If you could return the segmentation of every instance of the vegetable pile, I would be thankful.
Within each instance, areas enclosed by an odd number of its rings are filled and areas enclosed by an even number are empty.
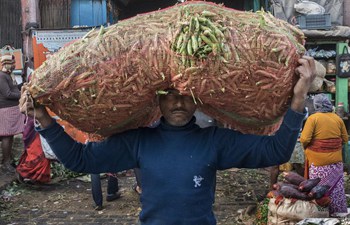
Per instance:
[[[82,38],[63,48],[52,56],[34,72],[30,87],[30,91],[34,99],[39,103],[47,106],[62,119],[67,121],[80,130],[105,136],[128,129],[147,125],[159,117],[155,94],[169,87],[179,89],[182,94],[191,95],[202,111],[220,122],[244,133],[270,134],[277,130],[292,95],[292,90],[297,78],[294,72],[298,60],[305,50],[303,46],[304,36],[301,31],[284,21],[277,19],[269,13],[261,11],[255,13],[238,11],[212,3],[191,1],[162,10],[136,16],[108,27],[92,30]]]
[[[274,190],[270,191],[267,195],[268,198],[275,198],[277,204],[284,198],[290,198],[295,200],[314,201],[320,206],[325,207],[330,203],[330,199],[327,193],[329,191],[330,187],[326,185],[320,183],[321,179],[319,178],[310,179],[306,179],[298,174],[293,172],[284,172],[283,174],[284,180],[273,185]]]

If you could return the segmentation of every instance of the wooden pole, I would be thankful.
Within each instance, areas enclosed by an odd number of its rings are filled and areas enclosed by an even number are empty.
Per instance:
[[[22,24],[23,46],[23,51],[25,66],[24,75],[29,75],[25,72],[27,67],[34,69],[33,58],[33,50],[32,46],[31,29],[35,29],[40,27],[40,21],[39,0],[21,0],[22,16]]]

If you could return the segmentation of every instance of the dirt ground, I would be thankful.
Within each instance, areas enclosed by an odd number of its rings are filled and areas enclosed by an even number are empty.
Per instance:
[[[94,211],[93,206],[94,205],[91,193],[91,184],[89,181],[89,176],[88,175],[66,180],[55,179],[49,184],[39,185],[19,184],[17,183],[13,184],[12,188],[8,190],[10,198],[6,207],[7,216],[11,217],[15,215],[17,211],[23,208],[26,209],[42,209],[54,211],[79,211],[83,210],[90,211]],[[122,198],[115,201],[109,202],[105,202],[107,179],[102,174],[101,181],[104,198],[104,208],[100,213],[106,214],[118,212],[118,213],[123,214],[138,215],[140,210],[139,197],[136,192],[132,191],[131,185],[132,185],[135,179],[132,177],[121,176],[119,180],[121,188]],[[15,213],[12,216],[11,213]]]
[[[80,176],[76,178],[65,179],[58,175],[50,184],[44,185],[27,185],[14,182],[0,193],[0,225],[49,224],[78,224],[71,221],[79,217],[78,221],[83,218],[91,220],[95,219],[95,223],[78,223],[81,224],[107,224],[98,220],[107,217],[118,218],[118,222],[112,224],[124,224],[126,225],[137,224],[140,207],[139,196],[136,192],[132,190],[132,186],[135,182],[135,178],[132,172],[128,172],[119,174],[119,184],[122,197],[115,201],[109,202],[103,201],[104,209],[96,212],[93,208],[93,202],[91,192],[91,186],[88,176]],[[268,169],[231,169],[218,172],[217,177],[216,199],[214,205],[214,211],[219,225],[256,225],[256,214],[257,204],[265,198],[269,185],[269,173]],[[350,197],[350,176],[346,174],[345,178],[346,192]],[[106,195],[107,178],[102,176],[101,180],[104,198]],[[64,222],[63,218],[59,218],[57,223],[50,218],[53,216],[59,216],[63,214],[66,215],[66,223]]]
[[[4,201],[0,205],[1,217],[0,221],[7,221],[3,224],[21,224],[15,221],[21,221],[20,214],[24,211],[39,211],[48,214],[62,211],[67,212],[83,212],[88,214],[97,215],[129,217],[134,218],[137,222],[140,209],[139,195],[131,189],[135,181],[134,175],[122,174],[119,179],[121,189],[122,197],[116,201],[103,203],[104,207],[103,211],[95,211],[93,208],[93,202],[91,194],[91,187],[88,181],[88,176],[84,176],[67,180],[57,180],[48,185],[26,185],[14,183],[8,190],[8,201]],[[267,170],[241,170],[234,169],[226,171],[218,172],[217,181],[216,201],[214,205],[214,210],[218,220],[218,224],[253,224],[255,217],[254,210],[259,198],[265,194],[268,186]],[[104,197],[106,196],[106,191],[107,179],[102,177],[102,185]],[[46,216],[41,214],[41,218]]]
[[[119,180],[122,196],[119,200],[108,202],[104,201],[104,209],[96,212],[93,208],[93,202],[91,194],[91,187],[88,176],[82,176],[66,180],[55,179],[51,184],[45,185],[27,185],[14,183],[2,193],[0,201],[0,225],[5,224],[10,225],[21,224],[72,224],[60,221],[60,223],[55,223],[50,220],[51,216],[60,213],[67,213],[71,219],[75,218],[75,214],[84,214],[88,218],[93,218],[97,216],[109,217],[128,218],[127,222],[123,223],[112,223],[115,224],[137,224],[140,209],[139,195],[132,188],[136,178],[130,173],[119,174]],[[235,169],[224,171],[219,171],[217,178],[216,200],[214,206],[214,211],[217,217],[218,225],[236,225],[240,224],[251,225],[256,225],[256,206],[265,196],[268,187],[269,177],[268,170],[264,169],[255,170]],[[23,223],[24,220],[28,221],[28,216],[22,216],[28,212],[38,212],[38,217],[44,220],[51,221],[48,223]],[[106,196],[107,179],[104,177],[101,178],[104,197]],[[350,195],[350,187],[349,176],[346,176],[346,193]],[[97,222],[95,224],[105,224]]]

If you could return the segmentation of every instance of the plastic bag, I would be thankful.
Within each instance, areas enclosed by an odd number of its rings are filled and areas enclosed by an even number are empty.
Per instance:
[[[320,218],[316,219],[314,218],[312,219],[306,219],[297,223],[296,225],[303,225],[316,224],[331,225],[335,225],[340,224],[340,220],[333,218]]]
[[[346,46],[344,46],[342,54],[338,54],[337,58],[336,59],[337,63],[336,61],[337,73],[338,77],[345,78],[346,78],[350,77],[350,55],[348,51],[348,47]]]
[[[314,2],[308,1],[302,1],[295,4],[294,5],[295,10],[300,13],[303,14],[307,15],[318,14],[324,14],[325,12],[325,8],[318,4]]]
[[[293,199],[285,198],[276,205],[275,203],[276,199],[271,197],[268,207],[269,210],[268,215],[268,225],[293,225],[298,222],[304,219],[309,218],[325,218],[329,217],[329,213],[328,208],[324,208],[319,206],[312,201],[308,201],[296,200],[295,203]]]

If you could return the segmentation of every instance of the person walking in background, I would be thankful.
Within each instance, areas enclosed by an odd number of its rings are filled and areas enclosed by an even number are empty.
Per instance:
[[[14,135],[22,133],[24,129],[24,124],[25,116],[20,112],[19,105],[19,100],[21,96],[21,93],[16,83],[12,78],[11,75],[15,67],[15,59],[13,55],[5,54],[0,59],[1,66],[0,77],[0,137],[2,153],[2,161],[1,167],[4,172],[15,172],[13,165],[13,154],[12,150],[14,138]]]
[[[103,209],[103,196],[102,191],[100,174],[91,174],[91,186],[93,199],[95,204],[94,209],[98,211],[99,211]],[[107,192],[106,201],[108,202],[113,201],[120,198],[121,197],[121,193],[119,192],[119,188],[118,179],[116,175],[117,174],[107,174],[108,178],[107,188]]]
[[[317,178],[321,178],[320,184],[328,185],[330,194],[331,202],[329,207],[330,215],[337,213],[347,213],[347,206],[344,185],[342,150],[342,145],[348,143],[348,134],[343,120],[333,112],[333,106],[327,95],[323,94],[314,95],[314,105],[315,113],[309,116],[306,122],[300,137],[300,141],[305,150],[305,176],[310,179]]]

